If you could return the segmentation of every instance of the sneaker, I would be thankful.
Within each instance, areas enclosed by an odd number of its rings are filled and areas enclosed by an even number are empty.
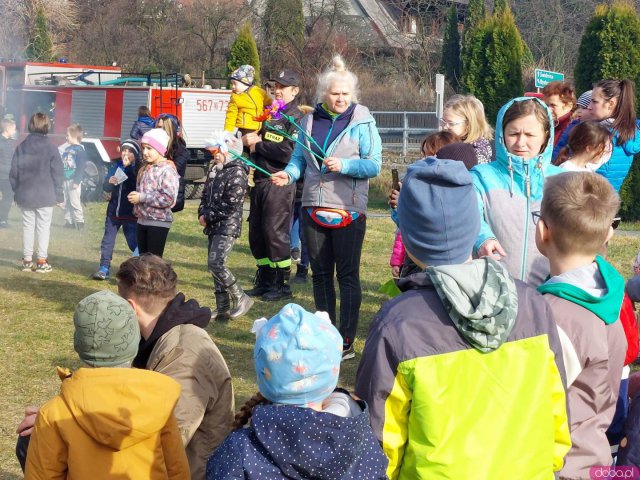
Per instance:
[[[68,229],[74,229],[76,228],[74,224],[69,222],[66,222],[63,226],[63,228]]]
[[[24,261],[23,259],[22,270],[22,271],[26,272],[30,272],[35,270],[35,267],[32,261]]]
[[[342,362],[349,359],[353,359],[355,357],[355,353],[353,343],[354,342],[348,343],[343,342]]]
[[[92,279],[101,281],[106,280],[109,278],[109,269],[105,267],[101,266],[98,271],[94,273],[91,277]]]
[[[299,264],[301,260],[301,253],[300,248],[294,247],[296,248],[291,249],[290,255],[291,259],[291,262],[295,264]]]
[[[308,274],[308,267],[303,267],[305,266],[298,265],[296,274],[292,280],[291,279],[291,283],[296,284],[303,284],[307,282]]]
[[[40,261],[39,260],[35,269],[36,273],[48,273],[52,271],[52,268],[49,263],[46,260],[42,262]]]
[[[76,229],[79,230],[84,230],[84,223],[82,222],[77,222],[75,225]]]

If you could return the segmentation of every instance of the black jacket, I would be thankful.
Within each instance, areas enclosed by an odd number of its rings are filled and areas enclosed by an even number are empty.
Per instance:
[[[240,238],[241,230],[243,205],[248,186],[247,176],[249,167],[241,161],[234,160],[225,164],[221,170],[211,168],[204,188],[197,216],[204,216],[206,221],[205,235],[225,235]]]
[[[53,206],[64,201],[63,188],[63,163],[57,148],[50,143],[46,135],[33,133],[28,135],[22,143],[17,147],[12,160],[10,175],[10,180],[16,202],[21,208],[34,209]]]
[[[175,205],[171,208],[172,212],[178,212],[184,210],[185,198],[185,191],[186,185],[185,176],[188,162],[190,158],[190,152],[187,148],[184,140],[178,137],[172,149],[172,151],[167,153],[169,159],[173,161],[176,167],[176,169],[180,177],[179,180],[179,187]]]
[[[295,136],[298,130],[288,121],[283,118],[279,120],[269,120],[269,124],[274,128],[268,128],[264,123],[260,132],[263,140],[255,145],[255,151],[251,157],[254,163],[271,173],[273,173],[283,170],[287,165],[289,161],[295,145],[294,141],[288,140],[274,130],[283,130],[290,136]],[[298,103],[295,99],[285,106],[282,112],[298,121],[302,118],[303,114],[298,107]],[[254,182],[270,181],[270,178],[260,171],[256,170],[254,173]]]

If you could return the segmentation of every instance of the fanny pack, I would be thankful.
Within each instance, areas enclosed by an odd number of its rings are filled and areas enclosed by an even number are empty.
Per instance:
[[[348,211],[341,209],[337,209],[321,207],[307,207],[307,211],[314,222],[322,227],[331,228],[342,228],[348,226],[362,214],[354,211]]]

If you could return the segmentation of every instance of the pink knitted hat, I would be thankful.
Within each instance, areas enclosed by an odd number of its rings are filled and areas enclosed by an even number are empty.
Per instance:
[[[162,129],[158,128],[154,128],[146,132],[143,136],[140,141],[141,144],[146,144],[150,146],[160,153],[164,157],[166,153],[169,141],[169,137],[167,133]]]

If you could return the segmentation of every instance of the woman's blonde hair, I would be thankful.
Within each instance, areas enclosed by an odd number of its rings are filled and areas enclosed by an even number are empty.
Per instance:
[[[328,92],[332,84],[337,81],[344,82],[350,85],[351,89],[351,101],[354,103],[358,103],[359,93],[358,77],[346,68],[346,65],[343,59],[340,55],[335,55],[328,69],[319,76],[316,92],[316,100],[321,103],[325,101]]]
[[[451,110],[454,114],[465,118],[467,126],[467,132],[465,136],[462,136],[462,140],[466,143],[472,143],[481,138],[489,140],[493,139],[493,130],[486,119],[484,109],[482,102],[472,95],[453,95],[445,104],[443,110]]]

